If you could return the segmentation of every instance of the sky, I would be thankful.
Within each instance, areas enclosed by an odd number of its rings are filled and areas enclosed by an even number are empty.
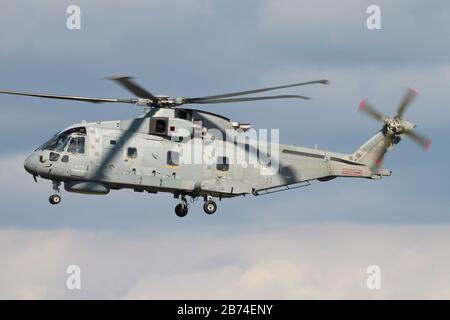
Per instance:
[[[280,142],[340,152],[351,152],[380,129],[378,124],[355,111],[363,98],[391,116],[408,86],[420,93],[405,116],[434,141],[427,153],[407,139],[386,156],[385,164],[394,174],[379,181],[338,179],[325,183],[317,182],[306,188],[265,196],[222,200],[214,216],[204,215],[200,201],[191,206],[188,216],[180,220],[172,211],[178,200],[166,194],[151,195],[122,190],[103,196],[84,196],[64,192],[61,205],[50,206],[51,183],[40,179],[37,184],[22,168],[25,157],[57,131],[80,121],[128,119],[142,113],[139,107],[115,104],[98,105],[1,95],[0,101],[0,298],[52,299],[109,298],[120,299],[207,298],[345,299],[450,298],[450,253],[449,172],[447,168],[450,115],[448,100],[450,77],[450,5],[445,1],[304,1],[296,0],[224,1],[200,0],[104,1],[18,1],[2,3],[0,15],[0,89],[128,99],[130,94],[103,77],[115,74],[131,75],[152,93],[180,96],[202,96],[310,80],[329,79],[331,85],[294,88],[279,92],[313,96],[311,101],[270,101],[197,107],[243,122],[250,122],[254,128],[280,129]],[[82,290],[66,289],[66,267],[80,265]],[[81,8],[81,30],[66,29],[67,7],[74,3]],[[368,30],[366,8],[373,3],[381,7],[381,30]],[[379,265],[381,272],[381,290],[369,290],[366,286],[368,265]]]

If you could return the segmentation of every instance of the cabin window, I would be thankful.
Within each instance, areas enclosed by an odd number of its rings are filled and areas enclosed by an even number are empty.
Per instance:
[[[69,158],[68,155],[64,155],[61,159],[61,162],[69,162]]]
[[[166,123],[166,121],[162,119],[158,119],[156,122],[155,131],[157,133],[161,133],[161,134],[165,133],[167,128]]]
[[[167,164],[171,166],[178,166],[180,162],[180,156],[179,152],[173,151],[168,151],[167,154]]]
[[[127,157],[130,158],[137,158],[137,149],[133,147],[129,147],[127,150]]]
[[[166,117],[162,117],[160,118],[151,118],[150,121],[150,125],[149,132],[150,134],[165,135],[167,134],[168,126],[168,118]]]
[[[192,118],[192,112],[188,112],[188,110],[176,109],[175,112],[175,117],[180,119],[184,119],[190,121]]]
[[[217,158],[217,162],[216,169],[220,171],[228,171],[229,169],[229,162],[228,157],[220,156]]]

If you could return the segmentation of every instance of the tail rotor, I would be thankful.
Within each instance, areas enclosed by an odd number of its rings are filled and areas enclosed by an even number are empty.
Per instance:
[[[364,113],[371,118],[383,124],[382,132],[384,136],[383,142],[374,154],[373,161],[372,170],[377,171],[381,164],[386,153],[392,145],[398,142],[400,137],[404,135],[410,138],[420,146],[426,150],[430,147],[432,140],[414,130],[416,125],[403,119],[403,115],[417,95],[416,91],[412,89],[408,89],[405,95],[398,106],[396,115],[392,118],[385,115],[378,110],[366,101],[363,100],[360,104],[358,110]]]

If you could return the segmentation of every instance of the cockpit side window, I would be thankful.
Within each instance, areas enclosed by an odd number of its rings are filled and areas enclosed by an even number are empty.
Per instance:
[[[77,153],[84,154],[85,152],[85,137],[77,137],[77,147],[76,151]]]
[[[67,152],[73,153],[84,154],[85,152],[85,137],[79,136],[75,136],[70,139],[69,145],[67,149]]]
[[[72,137],[70,140],[67,150],[67,152],[74,153],[76,152],[76,137]]]

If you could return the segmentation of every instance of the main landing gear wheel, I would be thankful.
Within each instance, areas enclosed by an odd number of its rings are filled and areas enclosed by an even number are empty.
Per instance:
[[[185,195],[181,195],[180,199],[181,201],[182,202],[175,207],[175,212],[178,217],[183,217],[187,215],[188,211],[188,203]]]
[[[51,195],[49,198],[49,202],[53,205],[59,204],[61,202],[61,198],[60,196],[55,194],[56,195]]]
[[[217,208],[217,204],[213,201],[212,200],[208,200],[207,202],[206,200],[203,206],[204,211],[208,214],[212,214],[216,212]]]
[[[186,204],[183,203],[179,203],[175,208],[175,212],[178,217],[182,217],[186,216],[188,212],[188,208]]]

